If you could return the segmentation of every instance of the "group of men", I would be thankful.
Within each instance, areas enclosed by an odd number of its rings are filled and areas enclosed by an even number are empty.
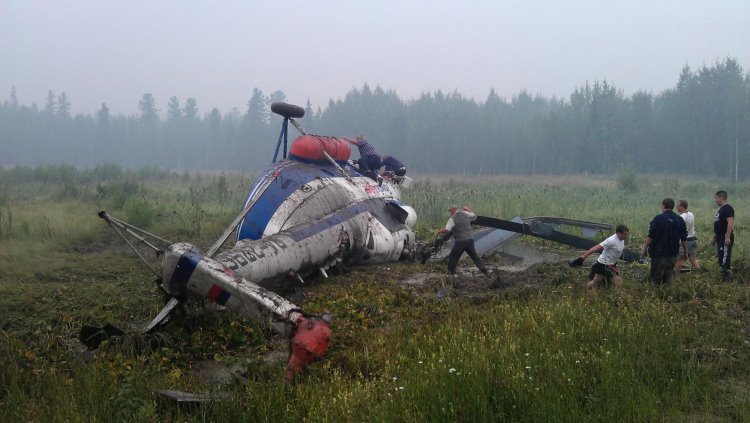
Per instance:
[[[661,203],[662,212],[654,217],[650,223],[648,235],[641,249],[642,260],[647,254],[651,257],[650,270],[650,280],[656,284],[669,284],[674,273],[680,272],[685,261],[689,260],[696,271],[701,271],[701,266],[697,259],[698,242],[695,230],[695,219],[686,200],[679,200],[677,204],[679,215],[673,211],[676,202],[671,198],[665,198]],[[624,241],[628,238],[629,230],[626,225],[618,225],[613,235],[583,253],[575,262],[581,264],[590,254],[601,253],[590,271],[588,288],[596,288],[606,281],[614,286],[621,284],[620,271],[616,265],[625,248]],[[487,268],[475,250],[471,225],[477,216],[466,206],[451,205],[448,210],[450,217],[445,227],[438,232],[438,237],[451,233],[455,241],[448,259],[448,269],[451,274],[455,274],[458,261],[465,251],[483,274],[489,275]],[[716,245],[718,262],[723,278],[728,279],[730,275],[731,263],[731,253],[734,242],[734,209],[728,203],[727,192],[722,190],[715,193],[715,200],[718,207],[714,223],[714,236],[711,243]],[[381,156],[372,145],[360,135],[353,140],[346,139],[358,148],[360,157],[357,163],[360,173],[375,180],[380,180],[379,169],[385,165],[385,171],[398,176],[404,176],[407,168],[398,160],[391,156]]]
[[[688,201],[679,199],[677,206],[678,214],[673,211],[675,204],[673,198],[665,198],[661,203],[662,212],[654,217],[649,226],[648,235],[641,249],[642,260],[647,254],[651,257],[650,268],[650,279],[653,283],[661,285],[669,284],[674,273],[681,271],[683,263],[688,259],[696,270],[702,270],[697,258],[698,243],[695,228],[695,219],[693,214],[688,211]],[[627,226],[619,225],[613,235],[585,252],[578,260],[582,263],[585,258],[594,253],[602,252],[591,269],[588,287],[594,289],[606,281],[618,286],[621,282],[620,273],[616,265],[617,259],[622,255],[629,232]],[[729,205],[726,191],[718,191],[715,195],[715,202],[719,208],[714,219],[714,236],[711,243],[717,246],[717,259],[723,278],[727,280],[730,276],[732,248],[734,244],[734,209]]]

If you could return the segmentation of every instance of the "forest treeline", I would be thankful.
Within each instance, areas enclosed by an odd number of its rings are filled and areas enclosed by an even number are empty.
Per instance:
[[[676,85],[657,94],[641,91],[628,95],[606,80],[583,84],[567,98],[546,97],[522,91],[507,100],[491,90],[484,101],[476,101],[457,93],[432,92],[404,101],[396,92],[366,85],[351,90],[345,97],[314,110],[307,101],[305,117],[299,121],[309,132],[330,135],[364,135],[384,154],[393,155],[404,161],[412,172],[474,175],[608,173],[624,168],[639,172],[690,174],[742,179],[750,179],[750,77],[736,59],[727,58],[694,70],[685,65],[678,77]],[[15,87],[0,107],[0,166],[63,163],[86,166],[109,162],[130,166],[156,166],[174,169],[216,169],[257,170],[271,162],[282,119],[269,111],[270,102],[287,100],[282,90],[266,95],[259,89],[254,89],[245,108],[222,112],[215,108],[202,112],[196,99],[169,98],[163,113],[152,94],[143,94],[138,106],[139,113],[131,115],[111,114],[105,102],[95,115],[70,115],[71,101],[66,94],[49,92],[45,105],[20,105]]]

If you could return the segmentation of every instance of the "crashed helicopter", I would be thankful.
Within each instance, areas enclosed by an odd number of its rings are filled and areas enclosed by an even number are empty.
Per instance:
[[[428,244],[416,242],[414,231],[417,215],[413,208],[401,202],[401,189],[410,186],[411,178],[386,173],[382,180],[364,176],[350,159],[350,139],[308,134],[295,119],[304,117],[304,108],[284,103],[273,103],[270,110],[284,118],[271,165],[253,184],[240,212],[217,241],[206,250],[185,242],[174,243],[100,211],[99,216],[107,222],[154,274],[157,286],[169,299],[161,311],[141,332],[147,333],[164,323],[179,304],[192,298],[207,299],[290,337],[290,353],[287,365],[287,378],[291,378],[326,353],[330,338],[330,316],[312,316],[279,294],[317,271],[325,277],[329,268],[341,263],[354,264],[391,262],[404,259],[444,257],[447,252],[442,238]],[[474,233],[478,254],[485,254],[516,237],[525,234],[585,249],[597,244],[589,235],[610,229],[610,225],[551,217],[517,218],[511,221],[479,216],[475,224],[486,227]],[[92,348],[107,334],[122,335],[121,331],[109,325],[104,328],[84,326],[79,338]],[[161,269],[157,269],[136,249],[133,240],[152,249],[161,261]],[[579,227],[589,236],[579,237],[560,230],[560,226]],[[288,147],[288,127],[290,123],[301,133]],[[232,248],[220,250],[234,232],[236,241]],[[627,252],[626,260],[635,259],[637,255]]]
[[[170,300],[142,332],[148,332],[164,322],[179,303],[192,298],[208,299],[226,308],[270,327],[291,338],[291,351],[287,366],[287,378],[300,371],[327,351],[330,336],[329,319],[308,314],[277,293],[314,272],[327,276],[326,270],[337,263],[383,263],[410,257],[415,247],[414,226],[416,222],[415,210],[400,202],[400,188],[411,182],[408,178],[391,175],[380,182],[363,176],[349,159],[349,139],[308,134],[295,119],[304,116],[304,108],[284,103],[274,103],[270,109],[284,118],[271,166],[261,174],[252,187],[240,213],[218,240],[205,251],[194,245],[182,242],[173,243],[100,211],[99,216],[112,226],[155,275],[157,285]],[[162,262],[158,271],[135,247],[132,239],[154,250]],[[85,327],[81,333],[81,340],[90,341],[101,335],[99,328]],[[287,156],[289,122],[302,134],[292,142]],[[219,251],[232,233],[236,233],[236,244],[230,249]],[[283,142],[282,158],[277,160]]]

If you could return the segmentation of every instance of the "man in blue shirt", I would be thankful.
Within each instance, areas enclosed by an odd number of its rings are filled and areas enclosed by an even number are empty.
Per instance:
[[[665,285],[670,283],[677,257],[680,251],[680,243],[683,247],[684,259],[687,259],[687,230],[685,222],[680,216],[673,212],[674,202],[673,198],[665,198],[662,202],[662,213],[654,217],[650,223],[648,235],[641,251],[642,259],[647,253],[651,256],[650,277],[652,283]]]
[[[392,172],[396,176],[402,177],[406,175],[406,166],[399,160],[392,156],[383,156],[382,161],[384,168],[386,172]]]

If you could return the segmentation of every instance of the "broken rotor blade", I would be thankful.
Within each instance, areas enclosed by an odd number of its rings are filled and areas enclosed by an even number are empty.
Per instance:
[[[501,219],[484,216],[478,216],[473,223],[477,225],[506,230],[536,237],[567,245],[576,248],[587,250],[600,242],[559,231],[554,228],[552,224],[535,221],[533,226],[527,223],[516,223]],[[622,260],[629,262],[638,260],[640,255],[628,250],[623,250]]]
[[[155,328],[168,320],[170,314],[179,303],[179,299],[172,297],[167,303],[145,328],[141,330],[140,334],[146,334],[151,332]]]

